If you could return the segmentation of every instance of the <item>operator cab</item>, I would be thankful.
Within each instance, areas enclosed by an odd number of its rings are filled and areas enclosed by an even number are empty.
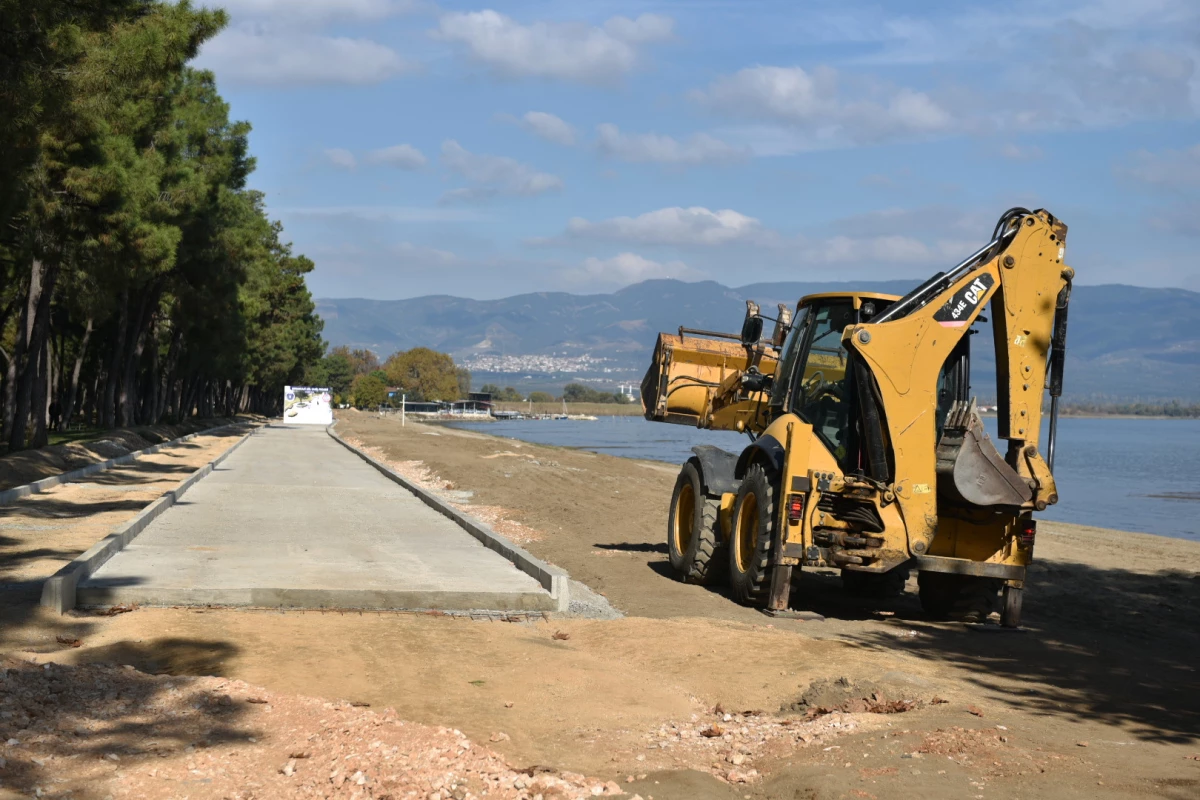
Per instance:
[[[865,458],[858,433],[857,393],[852,383],[852,371],[848,367],[850,355],[842,343],[842,333],[847,325],[869,322],[899,298],[894,295],[871,293],[825,293],[806,296],[799,301],[796,318],[784,342],[770,400],[773,417],[783,413],[794,413],[810,425],[846,474],[865,469]]]

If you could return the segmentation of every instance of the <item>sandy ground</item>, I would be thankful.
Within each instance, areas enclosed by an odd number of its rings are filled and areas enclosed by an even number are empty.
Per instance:
[[[111,430],[86,440],[22,451],[0,456],[0,490],[31,483],[38,480],[119,456],[192,433],[238,422],[265,421],[265,418],[244,415],[238,418],[219,418],[189,421],[178,425],[157,425]]]
[[[251,428],[246,425],[234,425],[139,458],[132,462],[27,496],[0,508],[0,603],[4,596],[3,587],[27,586],[29,582],[44,580],[203,465],[223,452]]]
[[[185,742],[210,741],[191,729],[176,735],[173,756],[118,755],[124,768],[88,774],[107,755],[73,734],[74,717],[44,743],[53,760],[0,743],[0,784],[26,795],[58,778],[69,781],[75,797],[170,796],[484,796],[549,797],[548,777],[563,781],[560,792],[618,792],[656,798],[1121,797],[1200,797],[1200,632],[1200,544],[1076,526],[1042,524],[1022,633],[925,621],[913,594],[885,602],[849,598],[834,575],[804,574],[792,604],[820,611],[827,622],[771,620],[712,591],[676,582],[667,569],[663,534],[674,467],[523,444],[443,428],[408,426],[352,413],[338,427],[457,499],[515,526],[528,550],[565,568],[629,616],[616,620],[558,619],[526,623],[482,622],[437,615],[150,609],[112,616],[47,614],[31,606],[9,606],[0,614],[0,649],[26,666],[55,662],[69,681],[96,681],[92,672],[67,672],[69,665],[131,665],[123,674],[162,687],[168,676],[217,675],[217,683],[174,683],[180,691],[230,694],[227,722],[239,739],[218,764],[187,766]],[[414,736],[447,737],[446,769],[461,765],[455,729],[502,760],[483,755],[476,776],[525,774],[522,787],[476,782],[435,788],[421,765],[388,763],[387,753],[414,753],[403,737],[364,750],[359,709],[343,701],[363,702],[395,719],[433,727]],[[355,752],[359,759],[338,774],[365,783],[287,783],[290,749],[309,736],[321,749],[292,765],[295,775]],[[156,723],[117,703],[103,720],[125,732],[127,748],[166,737],[175,721]],[[155,784],[153,758],[162,758],[170,780],[188,780],[194,767],[213,783]],[[0,742],[18,739],[26,718],[0,710]],[[289,707],[285,723],[246,702],[271,691],[271,708]],[[386,787],[373,781],[408,771],[414,782]],[[44,707],[30,723],[56,721]]]

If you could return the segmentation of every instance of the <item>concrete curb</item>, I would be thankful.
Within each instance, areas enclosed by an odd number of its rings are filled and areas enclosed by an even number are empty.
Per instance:
[[[569,576],[566,571],[542,561],[497,533],[484,523],[465,514],[342,439],[333,429],[336,422],[326,428],[326,432],[335,440],[389,478],[414,494],[431,508],[452,520],[487,547],[510,561],[521,571],[529,575],[539,582],[555,602],[555,612],[566,613],[569,609]]]
[[[65,566],[43,583],[40,604],[62,613],[75,608],[77,586],[136,538],[151,522],[182,498],[187,491],[200,480],[212,472],[216,467],[257,431],[257,427],[250,430],[225,451],[146,507],[130,520]],[[146,453],[151,451],[145,450],[138,453]]]
[[[153,454],[197,437],[232,427],[238,423],[231,423],[199,431],[121,456],[49,477],[27,484],[0,491],[0,506],[29,495],[43,492],[58,485],[91,475],[119,465],[130,463],[142,456]]]

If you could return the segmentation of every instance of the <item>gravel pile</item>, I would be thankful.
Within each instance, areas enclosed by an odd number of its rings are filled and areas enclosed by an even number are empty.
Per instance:
[[[584,798],[622,794],[622,787],[576,774],[543,769],[519,770],[457,731],[401,721],[391,709],[376,712],[359,704],[277,694],[234,680],[146,675],[129,667],[38,665],[13,659],[0,659],[0,788],[38,797],[343,798],[420,798],[424,800],[466,800],[470,798]],[[497,731],[492,740],[506,738]]]
[[[856,715],[834,712],[814,719],[770,716],[756,712],[728,713],[718,706],[707,715],[693,715],[690,721],[667,724],[644,736],[646,751],[638,756],[638,761],[645,763],[648,770],[668,769],[680,763],[706,764],[715,777],[731,784],[754,784],[761,780],[761,773],[754,765],[791,756],[799,748],[822,745],[831,738],[862,730],[869,730],[879,724],[869,718],[877,715]]]

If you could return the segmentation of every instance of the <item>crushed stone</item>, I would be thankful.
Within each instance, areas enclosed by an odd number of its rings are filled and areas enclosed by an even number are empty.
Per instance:
[[[517,769],[493,751],[475,744],[460,731],[404,721],[391,709],[376,711],[352,701],[335,702],[277,693],[239,681],[215,677],[151,676],[127,666],[36,664],[6,657],[0,661],[0,788],[38,797],[91,796],[121,798],[162,797],[218,798],[421,798],[425,800],[470,800],[474,798],[571,799],[620,794],[621,786],[575,773],[541,768]]]

